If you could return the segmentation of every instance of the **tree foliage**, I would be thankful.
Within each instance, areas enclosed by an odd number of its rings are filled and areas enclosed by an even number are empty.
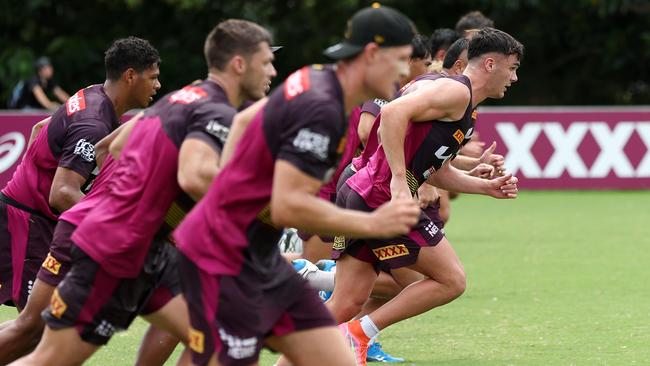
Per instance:
[[[277,44],[286,46],[277,56],[278,82],[291,71],[305,64],[328,61],[321,54],[322,50],[340,39],[347,19],[359,8],[369,5],[371,1],[357,0],[253,0],[245,1],[182,0],[98,0],[94,2],[43,0],[1,0],[0,5],[0,100],[6,100],[15,82],[32,74],[32,63],[38,56],[47,55],[53,60],[56,76],[62,86],[70,92],[104,79],[103,52],[114,39],[134,35],[148,39],[159,49],[163,60],[161,67],[163,92],[172,90],[207,74],[201,50],[205,36],[217,22],[234,16],[255,21],[272,30]],[[495,21],[496,26],[512,34],[526,46],[526,53],[520,69],[518,85],[509,91],[506,104],[545,105],[650,104],[650,2],[643,0],[464,0],[414,0],[408,1],[386,0],[384,4],[398,8],[413,19],[421,33],[429,34],[437,27],[453,27],[460,16],[471,10],[480,10]]]

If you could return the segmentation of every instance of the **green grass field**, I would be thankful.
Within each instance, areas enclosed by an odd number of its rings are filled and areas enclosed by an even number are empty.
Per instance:
[[[452,218],[447,228],[447,235],[464,264],[468,275],[467,293],[453,303],[387,329],[382,333],[381,341],[390,353],[407,358],[407,365],[642,365],[650,364],[650,301],[648,280],[650,259],[650,191],[644,192],[523,192],[518,200],[505,202],[482,197],[462,196],[452,203]],[[139,320],[129,332],[116,335],[107,348],[99,352],[86,364],[119,366],[132,364],[145,324]],[[13,318],[13,309],[4,307],[0,309],[0,321]],[[260,365],[272,365],[276,357],[265,352]]]

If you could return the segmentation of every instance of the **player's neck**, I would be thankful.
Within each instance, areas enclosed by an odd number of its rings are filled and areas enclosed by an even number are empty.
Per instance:
[[[474,68],[468,65],[463,74],[469,78],[471,83],[472,91],[472,107],[474,108],[488,97],[486,88],[487,84],[487,80],[484,75]]]
[[[124,92],[125,87],[122,85],[120,85],[119,81],[106,80],[103,85],[104,91],[111,101],[114,107],[115,113],[118,118],[122,116],[126,112],[137,107],[132,104],[125,95],[128,94]]]
[[[221,87],[225,92],[229,102],[233,107],[238,108],[242,105],[244,101],[244,97],[239,86],[239,81],[235,80],[232,76],[225,73],[210,71],[208,74],[207,80],[215,83]]]
[[[371,98],[364,85],[363,80],[364,71],[360,69],[359,63],[355,62],[343,63],[339,62],[336,67],[336,75],[343,91],[344,107],[346,115],[350,114],[355,107],[360,105],[367,100]]]

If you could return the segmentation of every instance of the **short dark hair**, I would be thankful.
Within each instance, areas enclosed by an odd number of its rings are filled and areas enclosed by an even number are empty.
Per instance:
[[[471,60],[484,54],[494,52],[502,54],[507,56],[512,55],[517,55],[518,59],[522,59],[524,52],[524,46],[512,36],[505,32],[494,28],[482,28],[475,34],[469,42],[468,51],[468,60]]]
[[[487,27],[494,27],[494,22],[489,18],[485,16],[482,12],[478,11],[471,11],[460,18],[457,22],[455,27],[456,31],[462,35],[466,31],[472,29],[479,29]]]
[[[448,50],[451,44],[455,42],[460,36],[455,30],[448,28],[439,28],[434,31],[429,40],[430,51],[433,57],[440,49]]]
[[[443,61],[442,67],[446,69],[450,69],[459,58],[462,52],[468,49],[469,40],[463,37],[457,40],[448,48]]]
[[[140,73],[154,66],[158,66],[161,61],[158,51],[146,40],[131,36],[130,37],[116,40],[105,53],[105,58],[106,78],[110,80],[118,80],[127,69],[131,68]]]
[[[238,53],[247,57],[258,51],[259,42],[265,42],[271,45],[272,41],[271,33],[259,25],[249,21],[237,19],[229,19],[219,23],[207,36],[204,46],[204,54],[208,68],[215,68],[223,71],[229,60]]]
[[[428,46],[428,40],[426,36],[420,34],[416,34],[412,39],[411,44],[413,48],[411,56],[411,59],[423,59],[431,55],[430,50]]]

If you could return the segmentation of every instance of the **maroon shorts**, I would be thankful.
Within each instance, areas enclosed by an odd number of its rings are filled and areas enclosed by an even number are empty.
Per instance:
[[[24,308],[40,267],[46,257],[56,222],[41,215],[24,211],[0,201],[0,304],[13,305]]]
[[[177,274],[177,250],[170,245],[162,243],[149,252],[143,269],[137,278],[118,278],[104,271],[101,266],[75,245],[71,247],[72,266],[65,279],[54,291],[49,308],[44,310],[42,314],[48,326],[53,329],[75,327],[83,341],[96,345],[105,345],[115,332],[127,329],[136,316],[149,314],[158,310],[180,292],[180,285]]]
[[[77,226],[60,219],[55,228],[53,238],[50,246],[50,250],[46,258],[43,262],[37,276],[38,280],[42,281],[55,288],[63,279],[70,269],[71,265],[71,249],[73,245],[71,238],[72,234]]]
[[[338,238],[334,243],[332,258],[336,260],[344,253],[371,264],[378,270],[386,268],[395,269],[411,265],[415,263],[422,247],[435,246],[444,238],[442,230],[422,211],[418,222],[408,234],[390,239],[344,239]],[[346,184],[340,189],[337,200],[337,205],[345,208],[368,212],[374,211],[365,202],[362,197],[353,190]]]
[[[440,215],[440,198],[426,208],[423,211],[431,220],[443,233],[444,235],[444,226],[445,224]]]
[[[287,262],[281,261],[278,269],[282,276],[288,271],[292,272],[287,280],[276,286],[265,286],[264,280],[248,260],[243,264],[242,270],[237,276],[213,275],[202,270],[181,253],[180,256],[179,271],[184,295],[188,303],[191,323],[190,336],[190,347],[194,364],[205,366],[216,351],[220,366],[247,365],[257,362],[265,338],[272,335],[283,336],[293,332],[335,325],[334,321],[315,291],[305,280],[298,276]]]

